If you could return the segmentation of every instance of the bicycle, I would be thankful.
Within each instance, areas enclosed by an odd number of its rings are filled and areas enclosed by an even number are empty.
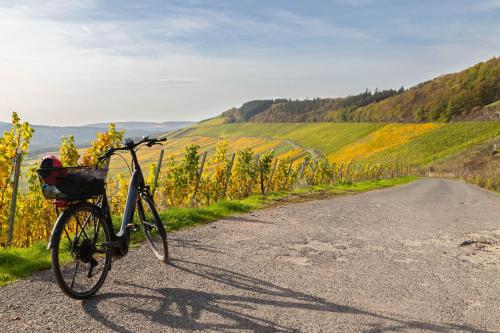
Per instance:
[[[68,296],[75,299],[87,299],[96,293],[105,281],[108,272],[111,268],[112,256],[123,257],[128,253],[131,231],[135,231],[139,228],[134,222],[134,215],[137,210],[139,227],[143,230],[147,243],[156,257],[166,264],[169,259],[166,231],[155,207],[152,195],[149,188],[145,183],[143,174],[135,152],[144,144],[150,147],[167,139],[150,139],[146,137],[136,143],[131,139],[127,139],[123,147],[109,149],[100,159],[97,167],[69,167],[40,168],[38,172],[44,196],[56,202],[56,207],[64,209],[58,218],[53,228],[48,246],[51,252],[52,271],[58,286]],[[105,187],[107,168],[99,168],[98,166],[119,151],[128,151],[132,158],[132,173],[122,220],[119,231],[115,232]]]

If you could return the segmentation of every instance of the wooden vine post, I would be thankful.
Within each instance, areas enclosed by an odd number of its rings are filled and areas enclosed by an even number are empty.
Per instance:
[[[206,161],[207,152],[204,152],[202,156],[200,167],[198,172],[194,190],[190,200],[190,207],[193,207],[201,179],[202,174],[204,169],[205,159]]]
[[[17,153],[16,156],[15,161],[14,176],[13,183],[12,196],[10,208],[9,220],[7,240],[7,246],[10,246],[12,242],[13,234],[14,223],[16,210],[18,189],[20,173],[22,157],[22,153]]]
[[[298,178],[299,183],[302,181],[304,173],[307,167],[309,160],[307,159],[306,158],[302,164],[300,172],[299,179]]]
[[[157,186],[160,173],[160,171],[164,154],[164,150],[162,149],[160,152],[158,163],[155,171],[155,175],[153,185],[152,192],[152,196],[154,197]]]
[[[264,181],[263,176],[263,171],[262,160],[260,159],[259,158],[258,163],[260,178],[260,184],[261,194],[264,195],[265,193]]]

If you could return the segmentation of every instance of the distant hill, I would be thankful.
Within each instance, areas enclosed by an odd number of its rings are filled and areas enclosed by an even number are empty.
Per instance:
[[[30,153],[36,154],[59,149],[61,137],[71,135],[75,136],[75,141],[79,147],[87,147],[89,143],[96,138],[97,133],[105,131],[108,127],[108,123],[98,123],[80,126],[54,126],[32,125],[35,131],[30,144]],[[117,122],[116,124],[118,129],[126,131],[125,137],[132,137],[153,136],[193,125],[195,122],[165,122],[161,123],[147,122]],[[0,122],[0,132],[10,129],[10,124],[2,122]]]
[[[438,77],[434,79],[417,85],[409,89],[366,91],[357,95],[353,95],[342,98],[330,98],[306,100],[275,99],[271,100],[256,100],[245,103],[240,108],[233,108],[220,115],[224,123],[245,122],[325,122],[329,121],[408,122],[417,122],[438,121],[442,122],[472,120],[500,120],[500,58],[495,57],[486,62],[482,62],[463,71]]]

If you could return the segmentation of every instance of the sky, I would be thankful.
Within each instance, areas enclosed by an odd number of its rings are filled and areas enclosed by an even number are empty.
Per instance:
[[[407,1],[399,0],[219,1],[184,0],[180,1],[72,0],[0,0],[0,121],[8,121],[15,110],[23,119],[35,124],[68,125],[116,121],[153,121],[200,120],[209,118],[251,99],[337,97],[358,93],[365,90],[407,87],[443,74],[460,70],[500,54],[500,0],[431,0]]]

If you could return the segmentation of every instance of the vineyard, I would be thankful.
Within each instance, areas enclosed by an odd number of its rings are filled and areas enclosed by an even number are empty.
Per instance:
[[[428,167],[434,162],[477,145],[493,140],[500,136],[500,122],[421,123],[412,124],[408,123],[389,124],[385,123],[294,123],[290,124],[276,123],[242,123],[214,125],[209,121],[175,134],[176,139],[183,139],[199,136],[215,138],[221,137],[228,138],[244,137],[265,138],[275,140],[290,140],[304,147],[308,147],[320,151],[332,162],[338,162],[354,160],[372,163],[391,163],[398,161],[403,163]]]
[[[351,183],[364,180],[388,178],[409,174],[413,171],[406,165],[398,163],[364,163],[351,161],[332,163],[324,156],[312,154],[279,140],[245,139],[227,141],[218,139],[202,141],[203,147],[195,141],[186,138],[165,149],[166,158],[158,163],[148,163],[147,182],[155,193],[155,200],[160,209],[207,206],[223,200],[244,198],[256,194],[265,195],[272,192],[290,191],[298,187],[305,187],[320,184],[326,185]],[[43,197],[36,172],[40,161],[32,164],[24,176],[28,184],[27,189],[15,197],[15,180],[16,160],[26,156],[33,131],[28,123],[22,123],[15,113],[12,120],[12,129],[0,139],[0,186],[0,246],[26,247],[40,240],[47,240],[56,217],[54,206]],[[99,134],[90,147],[83,151],[77,149],[72,136],[61,139],[60,156],[64,166],[95,165],[98,157],[110,147],[120,145],[124,135],[111,124],[107,132]],[[119,215],[125,203],[129,176],[112,160],[107,189],[113,214]],[[9,204],[14,196],[17,201],[14,207]],[[11,217],[9,211],[15,212]],[[151,160],[153,156],[145,158]]]
[[[187,129],[171,134],[176,140],[203,137],[208,139],[221,138],[229,139],[250,135],[253,139],[288,140],[299,145],[304,150],[297,152],[302,155],[307,151],[306,147],[325,156],[331,164],[347,163],[354,160],[367,165],[393,165],[397,162],[406,165],[411,165],[414,170],[418,170],[418,174],[461,179],[495,191],[500,191],[500,154],[492,152],[494,145],[498,147],[500,135],[500,122],[415,123],[288,123],[246,123],[220,124],[220,118],[214,118]],[[479,157],[475,152],[478,146],[484,147]]]

